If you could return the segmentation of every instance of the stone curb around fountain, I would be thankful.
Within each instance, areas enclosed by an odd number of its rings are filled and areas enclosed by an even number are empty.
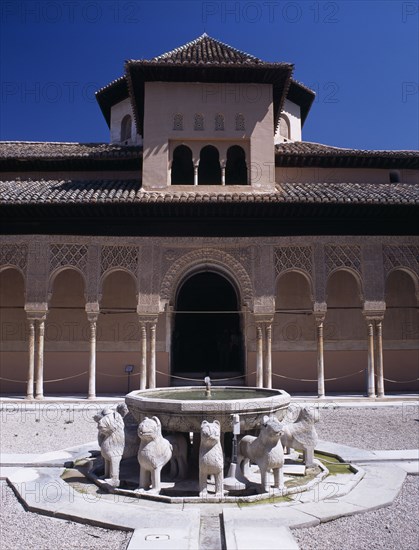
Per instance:
[[[144,548],[158,548],[163,539],[158,538],[164,534],[166,547],[180,550],[199,547],[200,506],[217,506],[212,504],[184,505],[173,504],[167,505],[137,500],[135,505],[124,502],[109,502],[102,498],[90,503],[85,496],[76,492],[60,478],[69,454],[80,459],[87,447],[93,449],[93,443],[63,450],[60,468],[52,464],[60,461],[55,453],[46,453],[42,455],[3,455],[0,459],[0,467],[3,463],[3,457],[8,458],[7,466],[2,469],[1,478],[6,479],[27,509],[58,518],[88,523],[106,528],[110,527],[128,530],[137,530],[134,541],[127,548],[138,549],[140,538]],[[243,540],[250,543],[249,534],[253,529],[255,545],[259,539],[257,534],[263,532],[263,542],[266,547],[265,540],[273,539],[278,549],[281,539],[287,545],[282,548],[292,548],[288,543],[290,532],[286,529],[312,526],[340,517],[377,509],[391,504],[400,492],[406,472],[393,464],[398,452],[385,453],[368,451],[322,441],[315,450],[353,462],[356,468],[364,471],[365,475],[354,488],[354,478],[345,485],[338,476],[334,483],[343,487],[337,502],[291,502],[276,504],[257,504],[239,508],[235,505],[226,505],[222,507],[227,550],[241,550],[252,546],[242,546]],[[403,460],[403,456],[411,457],[415,451],[400,451],[401,464],[406,464],[410,460]],[[35,467],[31,459],[38,461],[41,456],[44,461],[41,467]],[[180,532],[184,533],[186,527],[188,533],[187,537],[179,538]],[[9,463],[13,456],[19,459],[13,464]],[[345,487],[351,492],[344,495]],[[146,540],[147,533],[153,538]]]

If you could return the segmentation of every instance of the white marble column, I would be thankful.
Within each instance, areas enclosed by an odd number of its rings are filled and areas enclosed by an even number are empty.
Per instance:
[[[28,373],[27,384],[26,399],[33,399],[34,395],[34,378],[35,356],[35,319],[28,319],[29,327],[29,358]]]
[[[265,339],[266,337],[265,344],[266,344],[265,349],[265,355],[264,376],[264,387],[268,388],[272,388],[272,327],[271,323],[266,323],[265,328]]]
[[[385,393],[384,388],[384,382],[383,359],[383,352],[382,329],[382,320],[377,320],[375,328],[376,328],[376,339],[377,361],[376,369],[377,371],[377,397],[384,397]]]
[[[141,321],[140,322],[141,349],[140,377],[140,390],[146,389],[147,383],[147,336],[146,323]]]
[[[256,327],[256,387],[263,387],[263,337],[262,324],[258,323]]]
[[[194,165],[194,185],[197,186],[198,184],[198,170],[199,166],[198,165]]]
[[[90,344],[89,367],[89,371],[88,378],[89,376],[88,387],[88,399],[96,399],[96,332],[97,320],[95,319],[89,318],[90,328]]]
[[[44,347],[45,325],[45,319],[37,320],[38,326],[38,348],[36,370],[35,399],[44,399],[43,385],[44,365]]]
[[[225,166],[222,166],[221,169],[221,184],[224,185],[226,184],[225,175],[225,170],[226,170]]]
[[[324,325],[324,316],[316,316],[316,331],[317,353],[317,375],[318,393],[318,397],[321,398],[325,397],[325,390],[324,367],[324,333],[323,329]]]
[[[150,349],[149,372],[149,379],[148,388],[156,388],[156,323],[151,323],[150,326]]]
[[[374,321],[367,318],[368,338],[368,362],[367,385],[367,393],[368,397],[375,397],[375,382],[374,375],[375,377],[374,366]]]

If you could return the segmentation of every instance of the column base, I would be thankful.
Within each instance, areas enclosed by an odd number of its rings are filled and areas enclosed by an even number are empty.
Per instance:
[[[89,400],[94,400],[96,399],[96,395],[94,394],[90,395],[88,395],[87,398]]]
[[[376,394],[374,393],[368,393],[367,397],[370,398],[376,398]]]
[[[383,392],[379,392],[378,394],[377,392],[377,397],[381,398],[385,397],[385,393]]]
[[[42,394],[37,394],[36,396],[35,394],[35,399],[38,400],[42,400],[44,399],[44,395]]]
[[[33,400],[34,399],[34,395],[33,394],[30,394],[26,395],[25,399],[29,400]]]

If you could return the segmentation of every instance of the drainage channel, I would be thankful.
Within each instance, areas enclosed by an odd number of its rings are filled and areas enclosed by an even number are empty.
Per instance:
[[[201,518],[200,527],[199,548],[201,550],[215,550],[213,549],[225,550],[226,546],[223,528],[222,515],[221,513],[212,515],[204,515],[202,508],[201,509]]]

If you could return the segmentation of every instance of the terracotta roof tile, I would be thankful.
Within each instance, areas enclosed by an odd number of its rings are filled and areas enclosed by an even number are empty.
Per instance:
[[[76,158],[93,159],[131,158],[138,157],[143,148],[136,146],[128,146],[116,144],[102,143],[53,142],[4,141],[0,143],[0,160],[7,159],[51,159],[55,160]]]
[[[105,180],[93,181],[68,179],[64,180],[29,180],[0,181],[0,204],[65,204],[70,202],[80,204],[108,203],[140,203],[144,204],[161,203],[226,203],[306,203],[315,202],[341,204],[386,204],[397,205],[404,204],[419,205],[419,185],[410,184],[330,183],[287,183],[277,186],[275,192],[266,193],[220,191],[216,190],[209,192],[175,190],[155,192],[142,191],[139,180]]]

